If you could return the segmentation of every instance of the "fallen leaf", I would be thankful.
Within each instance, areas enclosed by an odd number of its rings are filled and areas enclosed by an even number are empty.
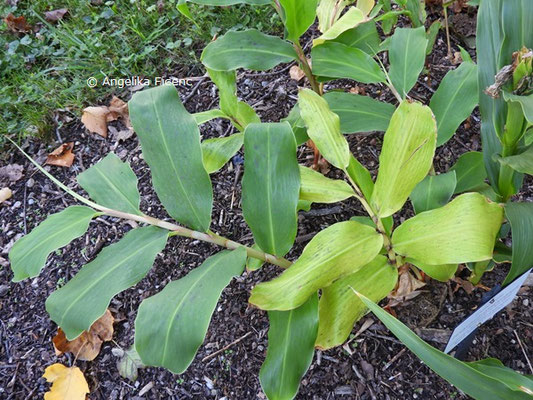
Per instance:
[[[46,12],[45,13],[45,19],[50,22],[57,22],[62,19],[63,19],[66,14],[68,13],[68,9],[64,8],[54,10]]]
[[[46,400],[85,400],[86,396],[90,391],[86,380],[81,370],[77,367],[67,367],[61,364],[57,363],[47,367],[43,376],[48,382],[52,383],[52,386],[49,391],[45,393],[44,398]]]
[[[93,323],[88,331],[84,331],[82,334],[72,341],[68,341],[62,329],[58,327],[58,332],[53,339],[53,344],[58,356],[64,353],[69,352],[73,354],[77,359],[85,361],[90,361],[96,358],[100,351],[102,343],[111,340],[113,335],[113,325],[114,319],[110,311],[106,310],[105,314]]]
[[[81,120],[84,125],[90,132],[95,133],[105,138],[107,137],[108,130],[107,127],[107,116],[109,113],[108,107],[102,106],[97,107],[88,107],[83,110],[83,114]]]
[[[111,113],[115,114],[116,118],[115,119],[121,118],[123,122],[128,128],[132,128],[131,122],[129,117],[129,113],[128,104],[122,100],[115,96],[114,95],[109,104],[108,108]]]
[[[0,179],[2,178],[6,178],[10,181],[15,182],[21,179],[23,175],[22,173],[23,171],[23,166],[21,165],[15,164],[11,164],[0,168]]]
[[[420,281],[409,272],[409,269],[400,270],[400,273],[397,286],[395,290],[388,295],[389,301],[388,307],[394,307],[414,298],[423,292],[416,290],[426,285],[424,282]]]
[[[461,288],[469,295],[474,291],[475,287],[470,281],[464,280],[458,277],[453,277],[451,280],[457,284],[456,288],[453,291],[454,294],[456,292]]]
[[[70,167],[74,160],[74,153],[72,152],[74,145],[74,142],[64,143],[48,155],[47,160],[46,158],[45,164],[66,167]]]
[[[32,26],[28,24],[24,16],[15,17],[11,12],[4,20],[7,25],[8,29],[13,32],[19,32],[24,33],[33,31],[32,30]]]
[[[12,196],[12,191],[10,190],[11,189],[7,187],[5,188],[0,189],[0,204],[5,201],[11,198]]]
[[[305,73],[304,72],[299,66],[295,65],[294,65],[289,69],[290,78],[294,80],[299,81],[305,77]]]
[[[349,92],[355,94],[357,94],[366,95],[366,91],[364,87],[356,86],[351,88],[350,88]]]
[[[145,367],[140,357],[134,347],[124,352],[124,353],[117,363],[118,372],[121,376],[130,380],[131,381],[135,381],[138,376],[138,369]]]
[[[125,141],[133,136],[134,132],[132,129],[125,129],[127,130],[122,130],[116,133],[115,137],[117,142]]]

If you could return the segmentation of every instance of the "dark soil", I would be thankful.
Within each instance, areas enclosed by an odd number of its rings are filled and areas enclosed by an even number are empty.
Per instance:
[[[118,375],[113,347],[127,349],[132,344],[134,323],[137,307],[143,299],[156,293],[170,281],[182,277],[219,249],[205,243],[173,237],[146,278],[135,287],[116,296],[110,307],[116,319],[114,341],[105,343],[100,354],[93,362],[76,362],[87,377],[91,391],[90,399],[265,399],[257,376],[266,352],[268,324],[266,313],[248,306],[247,300],[253,285],[277,275],[278,269],[270,266],[235,279],[225,290],[214,314],[205,342],[188,371],[178,376],[159,368],[146,368],[140,371],[137,381],[131,382]],[[101,248],[117,240],[132,227],[128,222],[107,217],[96,218],[87,234],[51,256],[40,277],[14,284],[6,256],[14,241],[33,228],[47,216],[75,203],[28,163],[18,152],[6,151],[1,156],[0,166],[16,163],[24,166],[24,178],[10,185],[14,197],[0,206],[0,263],[0,399],[40,399],[49,387],[42,377],[45,367],[57,361],[70,366],[74,361],[70,354],[56,357],[51,340],[57,330],[43,307],[47,296],[74,275],[82,265],[94,258]],[[298,399],[464,399],[468,398],[431,371],[396,339],[376,318],[370,314],[354,327],[354,334],[368,318],[375,322],[347,346],[323,352],[317,351],[311,368],[303,379]],[[416,298],[395,309],[399,317],[432,344],[442,350],[452,329],[478,306],[483,290],[478,288],[470,294],[453,282],[447,284],[431,281]],[[139,178],[143,212],[161,218],[168,218],[151,188],[151,179],[136,136],[117,144],[112,135],[106,139],[88,133],[77,119],[57,129],[62,141],[75,141],[76,160],[72,168],[46,167],[60,180],[81,193],[74,177],[112,151],[131,164]],[[526,360],[533,350],[533,328],[530,304],[533,300],[533,288],[524,286],[513,303],[481,328],[467,360],[496,357],[509,367],[526,374],[531,373]],[[286,66],[272,72],[260,74],[241,73],[238,82],[241,97],[253,105],[264,121],[276,121],[285,116],[297,99],[297,83],[289,79]],[[231,163],[212,176],[214,192],[213,230],[239,242],[252,243],[252,238],[240,211],[240,166]],[[312,212],[301,212],[297,244],[288,256],[293,259],[300,253],[309,236],[334,223],[364,212],[354,200],[332,206],[314,206]],[[462,125],[452,140],[437,150],[436,169],[445,172],[463,152],[480,149],[478,110]],[[446,72],[455,67],[446,58],[446,41],[441,32],[434,52],[428,58],[428,74],[421,77],[411,96],[426,103]],[[382,133],[349,137],[354,154],[375,174],[377,170]],[[191,113],[216,107],[216,93],[212,84],[206,79],[186,104]],[[47,153],[59,145],[27,140],[24,149],[42,164]],[[226,122],[219,120],[205,124],[201,129],[204,138],[230,134],[233,130]],[[502,265],[485,275],[482,283],[490,288],[503,280],[507,268]],[[374,97],[393,102],[390,92],[375,86],[356,84]],[[533,181],[528,179],[520,196],[524,200],[533,201]],[[244,336],[241,341],[216,356],[204,361],[205,357]],[[396,223],[413,215],[408,205]],[[309,162],[310,152],[304,149],[301,154],[301,162]],[[464,43],[453,34],[454,52]],[[339,82],[346,89],[354,87],[354,82]],[[179,88],[184,99],[192,88]]]

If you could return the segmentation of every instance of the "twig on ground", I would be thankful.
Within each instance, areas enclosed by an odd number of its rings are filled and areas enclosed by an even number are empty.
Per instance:
[[[516,330],[513,330],[514,333],[518,341],[520,347],[528,365],[531,372],[533,375],[533,367],[529,358],[524,347],[520,338]]]
[[[249,332],[219,350],[207,356],[202,359],[202,363],[216,356],[221,353],[243,340],[250,335],[253,332]]]
[[[193,88],[192,88],[190,93],[184,98],[182,102],[184,105],[193,97],[200,86],[204,81],[204,80],[208,77],[204,76],[202,77],[201,77]]]
[[[387,370],[393,363],[401,357],[406,350],[405,346],[404,348],[397,353],[389,362],[387,362],[383,368],[383,370]]]

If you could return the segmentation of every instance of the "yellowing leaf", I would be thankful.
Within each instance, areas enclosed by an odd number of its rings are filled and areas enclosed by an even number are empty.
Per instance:
[[[96,358],[100,351],[102,342],[112,340],[114,318],[109,310],[106,310],[105,314],[93,323],[88,331],[84,331],[82,334],[72,341],[68,341],[62,329],[58,327],[58,333],[53,339],[54,347],[56,351],[56,356],[70,351],[78,360],[90,361]]]
[[[43,376],[48,382],[53,383],[50,391],[46,392],[44,396],[44,400],[85,400],[86,396],[90,391],[86,380],[80,369],[76,367],[67,367],[61,364],[57,363],[46,368],[45,372]]]
[[[336,38],[341,34],[349,29],[355,28],[360,24],[367,21],[367,20],[363,12],[359,9],[355,7],[352,7],[328,29],[318,38],[313,41],[313,46],[317,46],[323,43],[327,40],[332,40]]]

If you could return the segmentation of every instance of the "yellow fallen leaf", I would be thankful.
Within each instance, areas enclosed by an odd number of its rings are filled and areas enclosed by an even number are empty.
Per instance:
[[[5,187],[7,188],[2,188],[0,191],[0,203],[1,203],[6,200],[7,200],[12,197],[12,191],[9,189],[11,188]]]
[[[53,383],[50,391],[46,392],[44,396],[44,400],[85,400],[86,396],[90,391],[86,380],[81,370],[77,367],[67,367],[61,364],[57,363],[47,367],[43,376],[48,382]]]

